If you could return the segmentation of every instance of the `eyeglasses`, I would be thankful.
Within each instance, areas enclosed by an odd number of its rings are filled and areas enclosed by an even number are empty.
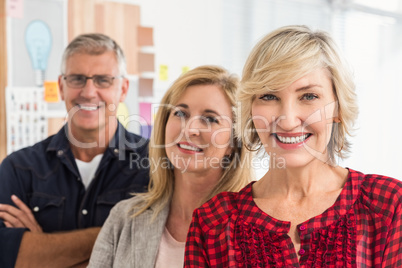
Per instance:
[[[84,75],[77,74],[73,74],[71,75],[63,76],[64,79],[69,87],[79,89],[85,87],[86,83],[88,79],[92,79],[94,84],[97,88],[103,89],[108,88],[113,84],[114,79],[123,77],[121,76],[117,76],[115,77],[107,75],[93,75],[92,77],[88,77]]]

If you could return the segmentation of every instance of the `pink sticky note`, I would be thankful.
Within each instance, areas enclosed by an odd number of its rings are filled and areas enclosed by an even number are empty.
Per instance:
[[[153,103],[140,102],[142,103],[139,103],[140,112],[140,116],[146,121],[148,125],[151,125],[152,104]]]
[[[7,14],[9,17],[20,18],[20,19],[23,18],[23,14],[24,0],[10,0],[8,1],[7,2]]]

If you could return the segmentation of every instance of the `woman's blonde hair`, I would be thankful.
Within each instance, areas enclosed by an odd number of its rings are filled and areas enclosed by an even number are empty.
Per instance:
[[[173,193],[174,185],[174,177],[173,168],[160,167],[161,160],[168,160],[164,145],[165,143],[165,130],[167,122],[171,112],[174,111],[174,106],[187,88],[196,85],[216,85],[223,89],[223,91],[230,101],[233,113],[233,124],[236,120],[235,107],[236,104],[235,97],[239,82],[237,77],[228,73],[226,70],[218,66],[205,65],[195,68],[180,76],[168,90],[162,99],[156,117],[151,135],[149,147],[150,171],[150,182],[147,193],[141,194],[142,199],[140,203],[135,207],[140,209],[133,216],[137,216],[153,205],[154,218],[170,201]],[[242,188],[250,181],[252,176],[251,165],[251,156],[248,152],[242,145],[241,140],[235,137],[235,133],[233,130],[231,144],[233,152],[230,158],[230,163],[225,167],[222,175],[217,184],[206,199],[201,201],[200,205],[219,193],[225,191],[238,191]]]
[[[325,68],[329,71],[333,86],[333,90],[337,103],[337,116],[341,122],[333,124],[331,136],[328,146],[329,163],[335,163],[335,156],[345,158],[350,150],[350,144],[347,140],[347,135],[351,135],[358,112],[354,83],[352,73],[345,61],[341,56],[334,41],[325,31],[313,31],[308,27],[295,25],[282,27],[270,33],[261,39],[253,49],[244,66],[240,89],[237,95],[242,110],[239,121],[238,134],[248,149],[255,150],[262,145],[251,118],[251,107],[256,95],[265,93],[278,91],[290,85],[297,80],[318,68]]]

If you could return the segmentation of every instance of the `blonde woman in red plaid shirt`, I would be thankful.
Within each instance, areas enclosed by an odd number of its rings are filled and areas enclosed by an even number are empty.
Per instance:
[[[185,267],[402,267],[402,183],[395,179],[378,175],[367,175],[351,169],[337,166],[337,158],[344,158],[351,147],[347,140],[358,112],[352,76],[330,36],[323,31],[313,31],[304,26],[288,26],[276,30],[263,38],[252,51],[245,65],[238,99],[242,109],[238,129],[244,143],[252,150],[264,149],[270,160],[270,169],[259,181],[250,183],[238,193],[222,193],[212,199],[194,212],[186,244]]]

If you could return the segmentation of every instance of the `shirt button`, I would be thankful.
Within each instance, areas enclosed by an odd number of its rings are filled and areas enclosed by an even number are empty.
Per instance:
[[[63,150],[58,150],[57,154],[58,156],[62,156],[64,154]]]
[[[88,213],[89,212],[85,209],[83,209],[82,212],[83,215],[87,215]]]
[[[301,225],[299,228],[300,231],[304,231],[306,228],[306,226],[305,225]]]
[[[299,252],[300,256],[301,255],[305,254],[305,250],[304,249],[300,249]]]
[[[119,153],[119,149],[115,148],[114,151],[115,154],[118,154]]]
[[[34,212],[38,212],[39,211],[39,207],[37,206],[36,205],[33,209]]]

